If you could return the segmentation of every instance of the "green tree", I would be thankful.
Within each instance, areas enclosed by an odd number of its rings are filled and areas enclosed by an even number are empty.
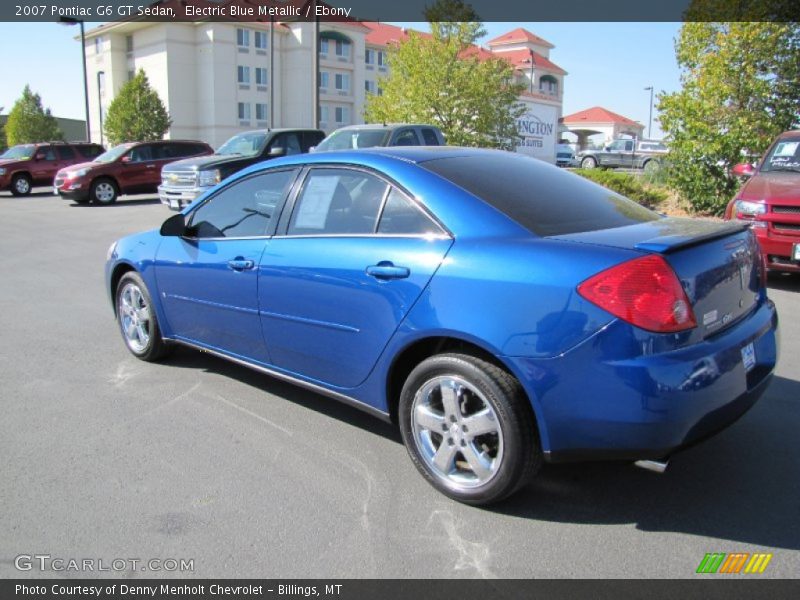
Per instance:
[[[729,169],[749,156],[760,155],[779,132],[797,125],[800,112],[800,30],[795,22],[688,22],[683,25],[676,43],[676,58],[681,69],[682,90],[674,93],[659,95],[660,123],[669,140],[670,156],[667,179],[697,211],[720,215],[740,184],[729,175]],[[695,2],[692,8],[699,16],[716,7],[717,0]]]
[[[0,120],[0,151],[5,151],[7,148],[7,144],[5,131],[4,122]],[[0,114],[2,114],[4,107],[0,107]]]
[[[115,145],[122,142],[137,141],[152,141],[162,139],[171,125],[172,121],[165,107],[156,91],[152,89],[144,72],[141,68],[134,77],[123,85],[119,92],[109,106],[105,117],[104,131],[110,145]]]
[[[15,103],[9,114],[5,127],[6,142],[11,146],[19,144],[47,141],[62,140],[63,136],[57,121],[52,115],[49,108],[44,110],[39,94],[33,93],[28,85],[26,85],[21,96]]]
[[[365,115],[368,122],[420,122],[438,125],[450,145],[514,148],[518,139],[516,121],[525,111],[517,100],[524,86],[513,83],[513,68],[505,61],[498,58],[481,57],[472,45],[485,31],[471,7],[456,0],[443,0],[433,5],[426,13],[431,26],[432,35],[409,32],[409,38],[388,51],[389,75],[378,80],[382,95],[368,95]],[[457,21],[448,15],[467,20]]]

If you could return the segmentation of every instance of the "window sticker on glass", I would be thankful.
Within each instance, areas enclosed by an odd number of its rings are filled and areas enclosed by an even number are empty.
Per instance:
[[[340,180],[340,176],[316,176],[309,179],[300,201],[294,227],[300,229],[309,229],[324,230],[330,206]]]
[[[792,142],[783,142],[778,145],[772,157],[794,157],[800,142],[794,141]]]

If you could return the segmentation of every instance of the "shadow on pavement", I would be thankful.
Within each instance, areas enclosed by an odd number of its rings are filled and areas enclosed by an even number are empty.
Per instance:
[[[796,273],[773,273],[768,274],[768,289],[776,289],[793,292],[800,292],[800,274]]]
[[[548,521],[593,524],[635,523],[639,530],[680,532],[736,542],[800,550],[800,463],[797,459],[800,448],[797,433],[800,429],[800,382],[776,376],[765,394],[750,412],[734,425],[708,441],[674,456],[667,471],[661,476],[621,463],[547,465],[531,485],[498,507],[501,512],[521,517]]]
[[[72,208],[109,208],[118,207],[123,208],[127,206],[145,205],[152,204],[160,204],[160,199],[157,197],[126,199],[124,197],[111,204],[83,203],[72,202],[68,205]],[[170,215],[166,214],[165,218]]]
[[[674,456],[665,474],[659,475],[635,468],[629,463],[587,463],[545,466],[533,483],[504,502],[488,509],[522,518],[558,522],[593,524],[633,523],[642,531],[668,531],[713,537],[734,542],[800,550],[800,461],[796,460],[800,452],[800,382],[776,376],[764,395],[751,411],[730,428],[701,444]],[[168,360],[170,366],[204,370],[230,377],[281,398],[398,443],[403,443],[396,427],[337,401],[204,353],[179,346]]]

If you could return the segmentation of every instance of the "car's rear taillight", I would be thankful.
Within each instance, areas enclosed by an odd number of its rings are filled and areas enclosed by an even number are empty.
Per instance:
[[[670,266],[660,255],[648,255],[622,263],[593,276],[580,284],[577,289],[581,296],[616,316],[642,329],[662,333],[670,333],[691,329],[697,325],[692,308],[677,276]]]

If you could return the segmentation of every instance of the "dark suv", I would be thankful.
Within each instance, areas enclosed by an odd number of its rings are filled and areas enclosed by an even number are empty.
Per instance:
[[[55,192],[63,198],[71,199],[79,203],[86,203],[90,201],[101,204],[114,203],[120,194],[156,193],[160,178],[161,167],[184,157],[212,154],[213,150],[206,142],[179,140],[164,140],[155,142],[138,142],[121,144],[98,156],[92,162],[84,162],[58,171],[53,182]]]
[[[0,156],[0,190],[9,190],[14,196],[24,196],[29,194],[34,186],[50,185],[58,170],[71,165],[93,159],[104,152],[104,148],[98,144],[88,143],[48,142],[44,143],[26,144],[13,146]]]
[[[255,130],[236,135],[227,141],[211,156],[175,162],[165,167],[161,172],[162,184],[157,188],[161,202],[173,209],[179,210],[225,178],[255,163],[277,157],[305,153],[324,138],[324,132],[314,129],[273,129],[271,130]]]

